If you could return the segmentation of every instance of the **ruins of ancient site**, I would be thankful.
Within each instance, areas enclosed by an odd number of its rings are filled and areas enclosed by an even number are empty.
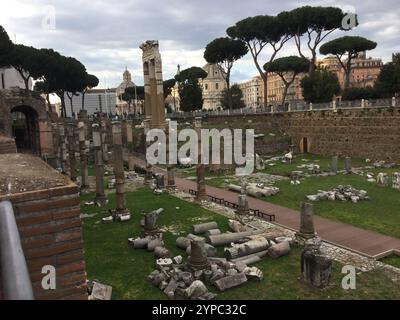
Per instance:
[[[41,5],[22,0],[6,4],[0,24],[0,300],[158,300],[163,301],[300,300],[400,300],[400,54],[391,27],[400,31],[398,3],[391,9],[375,4],[373,9],[351,0],[346,8],[331,5],[330,0],[302,6],[288,3],[253,1],[247,7],[239,1],[225,1],[226,19],[211,12],[215,2],[156,1],[150,8],[138,0],[127,1],[125,5],[101,1],[82,4],[82,12],[74,14],[76,2],[45,6],[45,14],[34,11]],[[18,3],[33,15],[23,24],[11,14]],[[390,17],[380,20],[382,33],[370,29],[371,10]],[[129,13],[141,6],[146,19]],[[193,20],[200,15],[207,17],[207,27]]]

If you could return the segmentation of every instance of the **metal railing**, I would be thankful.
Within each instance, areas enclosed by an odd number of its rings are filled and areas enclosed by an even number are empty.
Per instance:
[[[276,113],[295,112],[320,111],[329,110],[348,109],[381,108],[400,107],[400,102],[398,98],[393,98],[391,99],[378,99],[346,101],[336,101],[325,103],[318,103],[314,104],[310,103],[309,104],[303,101],[297,101],[284,106],[280,105],[270,105],[266,107],[248,108],[229,110],[200,110],[189,112],[176,112],[168,113],[166,116],[171,119],[191,119],[198,116],[206,117],[244,115],[272,114]]]
[[[4,300],[32,300],[34,299],[31,281],[22,247],[13,209],[11,202],[7,201],[2,201],[0,204],[0,248],[1,270],[1,277],[3,294]]]

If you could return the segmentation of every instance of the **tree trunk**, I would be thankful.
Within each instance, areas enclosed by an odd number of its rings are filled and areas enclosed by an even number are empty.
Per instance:
[[[232,93],[230,89],[230,83],[229,76],[227,76],[227,81],[226,79],[228,94],[228,102],[229,110],[231,111],[233,110]]]
[[[267,84],[268,79],[267,75],[263,73],[262,72],[261,76],[263,83],[264,94],[263,99],[263,103],[264,107],[267,107],[268,103],[268,82]]]
[[[282,106],[284,106],[286,99],[288,90],[291,84],[285,84],[285,88],[283,94],[282,102]]]
[[[66,117],[66,113],[65,102],[64,92],[62,92],[58,94],[60,98],[61,102],[61,115],[64,119]]]

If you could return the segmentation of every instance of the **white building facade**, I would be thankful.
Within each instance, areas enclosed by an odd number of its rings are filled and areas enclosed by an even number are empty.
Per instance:
[[[0,68],[0,89],[10,89],[14,87],[19,87],[17,88],[25,89],[25,85],[24,81],[19,73],[16,69],[12,68]],[[29,79],[29,90],[33,90],[33,83],[32,79]]]
[[[238,85],[242,92],[243,96],[242,100],[244,101],[246,108],[256,108],[263,105],[263,82],[261,78],[261,76],[256,76],[252,78],[252,79],[245,82],[239,83]]]

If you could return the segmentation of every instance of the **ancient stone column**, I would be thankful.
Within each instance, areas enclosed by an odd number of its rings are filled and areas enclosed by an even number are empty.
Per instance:
[[[198,139],[198,163],[196,168],[197,180],[197,194],[195,199],[198,203],[202,201],[207,200],[206,186],[205,181],[205,166],[202,162],[202,153],[201,132],[202,125],[201,121],[201,117],[196,117],[194,123],[194,127],[196,131]]]
[[[96,123],[92,125],[93,144],[95,163],[96,187],[96,196],[95,200],[98,205],[102,206],[106,205],[107,201],[104,191],[104,171],[103,158],[101,146],[101,135],[100,128],[99,124]]]
[[[159,228],[158,230],[157,223],[158,213],[155,211],[145,214],[144,219],[144,232],[145,236],[150,235],[154,235],[159,233]]]
[[[296,235],[304,239],[309,239],[315,237],[316,233],[315,233],[313,216],[314,216],[313,204],[305,203],[304,202],[301,204],[300,221],[300,226],[299,231]]]
[[[173,160],[171,156],[170,155],[170,150],[172,153],[172,150],[176,150],[175,145],[176,147],[176,142],[170,135],[170,133],[168,129],[166,129],[166,139],[167,147],[166,145],[167,159],[167,188],[171,190],[175,189],[176,185],[175,184],[175,166],[172,162]]]
[[[209,263],[207,256],[207,252],[205,246],[205,241],[201,240],[191,240],[191,243],[190,256],[188,260],[188,264],[191,268],[195,270],[199,270],[204,269],[208,267]]]
[[[242,215],[249,215],[250,210],[249,209],[247,195],[243,194],[242,194],[238,196],[238,203],[239,207],[237,211],[237,214]]]
[[[81,185],[81,190],[87,189],[89,188],[88,175],[88,158],[86,150],[86,144],[85,129],[84,122],[79,122],[78,125],[79,144],[80,156],[80,163]]]
[[[128,157],[128,161],[129,171],[134,171],[134,165],[133,146],[133,125],[131,120],[128,120],[126,124],[127,138],[127,143]]]
[[[144,73],[145,101],[145,113],[146,117],[151,117],[151,128],[165,129],[165,111],[163,87],[162,66],[161,56],[159,50],[159,43],[155,40],[148,40],[140,46],[143,52],[142,57]]]
[[[332,260],[325,256],[320,249],[321,243],[320,239],[318,238],[311,239],[306,242],[305,247],[301,255],[301,281],[318,288],[324,288],[328,286],[330,280],[332,269]]]
[[[351,173],[352,171],[352,161],[350,157],[346,157],[345,160],[345,168],[347,173]]]
[[[334,156],[332,157],[331,170],[332,172],[337,173],[338,169],[338,156]]]
[[[115,215],[118,216],[128,213],[126,208],[125,187],[125,178],[123,162],[122,134],[121,128],[121,124],[118,120],[112,123],[113,147],[114,165],[114,169],[116,184],[115,182],[116,190],[116,210]]]
[[[59,126],[60,147],[59,151],[60,153],[59,158],[60,156],[61,166],[62,172],[65,173],[67,172],[67,150],[66,143],[65,128],[64,124],[60,123]]]
[[[109,159],[108,154],[107,133],[107,124],[105,119],[104,119],[102,120],[101,121],[101,141],[102,155],[104,163],[108,163]]]
[[[147,117],[144,121],[144,129],[145,143],[146,163],[145,173],[144,182],[145,185],[149,185],[151,182],[153,178],[152,175],[152,166],[147,160],[147,149],[149,146],[149,145],[146,138],[147,136],[147,134],[150,129],[150,125],[151,119]]]
[[[75,132],[75,126],[73,123],[69,123],[68,126],[68,148],[69,158],[70,176],[71,180],[75,182],[77,181],[76,157],[75,153],[76,149]]]

